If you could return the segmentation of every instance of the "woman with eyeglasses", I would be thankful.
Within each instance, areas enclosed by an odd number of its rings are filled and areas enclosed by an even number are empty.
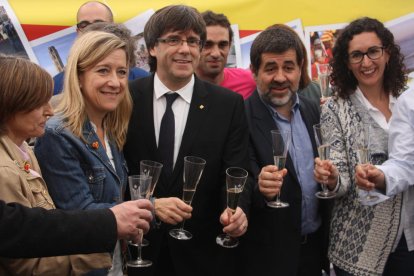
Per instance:
[[[402,201],[401,194],[391,198],[381,200],[379,195],[376,200],[361,202],[366,195],[360,195],[354,181],[355,167],[360,161],[361,156],[358,152],[358,146],[364,138],[363,133],[369,124],[371,141],[375,141],[375,146],[370,147],[371,161],[380,164],[388,158],[387,146],[389,122],[396,97],[405,89],[406,77],[404,71],[403,58],[391,32],[378,20],[365,17],[351,22],[341,33],[333,50],[331,81],[335,95],[322,106],[321,124],[330,130],[335,139],[330,147],[330,160],[323,161],[316,157],[314,176],[317,181],[326,184],[337,193],[332,216],[328,257],[333,264],[337,276],[358,275],[382,275],[385,267],[392,265],[394,252],[399,245]]]

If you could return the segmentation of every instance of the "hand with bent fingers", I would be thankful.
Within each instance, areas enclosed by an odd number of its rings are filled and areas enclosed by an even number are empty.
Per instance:
[[[278,170],[277,166],[271,165],[263,167],[259,175],[258,179],[258,183],[259,189],[265,198],[269,201],[273,200],[278,193],[279,195],[283,182],[283,178],[287,173],[287,169]]]
[[[231,209],[227,208],[224,210],[220,217],[220,222],[223,226],[224,224],[223,232],[228,234],[233,237],[238,237],[244,234],[247,230],[248,222],[247,217],[244,212],[240,207],[237,207],[235,212],[233,215]]]
[[[155,199],[154,204],[155,214],[162,222],[175,225],[181,222],[190,218],[191,217],[192,207],[180,199],[176,197],[171,197],[169,198],[159,198]]]
[[[138,199],[140,200],[129,201],[113,206],[110,210],[114,213],[117,224],[118,239],[124,239],[131,240],[134,242],[138,242],[139,234],[139,229],[143,230],[144,233],[148,232],[152,218],[152,213],[153,207],[150,201],[145,199]]]
[[[355,181],[359,188],[369,191],[375,188],[381,189],[385,189],[385,177],[384,173],[373,165],[371,164],[365,164],[361,165],[357,165],[356,167],[355,176]]]
[[[331,190],[335,189],[336,186],[338,181],[339,173],[335,165],[329,160],[321,160],[318,156],[316,159],[315,157],[314,179],[319,183],[326,185]]]

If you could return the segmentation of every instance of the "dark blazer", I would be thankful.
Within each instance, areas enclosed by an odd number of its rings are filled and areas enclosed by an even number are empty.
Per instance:
[[[157,267],[163,254],[170,254],[177,275],[218,275],[226,261],[225,257],[220,257],[221,252],[228,254],[229,250],[221,249],[215,242],[216,236],[221,233],[223,227],[219,221],[219,217],[225,207],[225,170],[232,165],[248,169],[248,131],[243,100],[241,96],[229,90],[203,81],[195,77],[194,89],[188,116],[180,148],[172,176],[168,178],[162,173],[154,193],[154,197],[182,197],[182,188],[183,158],[188,155],[199,156],[207,161],[206,165],[192,202],[193,209],[191,218],[185,222],[185,229],[190,231],[194,235],[190,241],[178,241],[169,236],[168,231],[178,226],[163,224],[157,229],[152,229],[147,236],[151,244],[143,250],[143,256],[154,262],[151,270]],[[153,76],[132,81],[130,87],[134,103],[134,107],[129,128],[124,152],[131,175],[139,173],[139,161],[146,159],[162,162],[157,151],[153,115]],[[240,205],[248,213],[248,197],[240,199]],[[244,195],[249,193],[248,185],[246,185]]]
[[[242,275],[263,275],[267,274],[282,275],[297,275],[301,236],[301,212],[302,192],[292,160],[288,154],[286,165],[288,173],[284,178],[281,194],[281,200],[290,203],[289,208],[275,209],[267,207],[263,196],[255,184],[253,191],[253,201],[250,213],[250,218],[248,230],[240,245],[243,256],[241,260]],[[252,170],[257,182],[257,178],[262,168],[267,165],[274,164],[272,151],[271,130],[277,129],[277,125],[256,90],[245,102],[250,134],[249,150]],[[305,123],[311,140],[315,158],[317,154],[313,131],[313,125],[319,122],[319,108],[317,104],[299,95],[300,103],[300,112]]]
[[[0,256],[12,258],[26,258],[43,257],[76,254],[81,253],[85,254],[99,252],[112,252],[115,246],[117,239],[117,230],[115,217],[109,209],[79,211],[46,210],[42,208],[28,208],[15,203],[5,204],[4,201],[0,201]]]

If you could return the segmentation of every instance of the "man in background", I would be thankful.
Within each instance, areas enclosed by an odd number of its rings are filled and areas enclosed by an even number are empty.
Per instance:
[[[113,14],[109,6],[101,2],[97,1],[88,1],[80,6],[77,13],[77,30],[78,36],[82,34],[83,30],[88,26],[95,23],[102,22],[106,22],[113,23],[114,21]],[[64,70],[53,77],[54,83],[54,95],[61,93],[63,91],[64,75]],[[129,80],[144,77],[148,75],[146,71],[139,68],[130,69]],[[135,64],[130,64],[130,67],[135,67]]]
[[[201,79],[229,89],[242,95],[244,99],[245,99],[252,94],[256,87],[252,74],[249,70],[238,68],[225,68],[230,49],[232,44],[233,34],[230,23],[226,16],[223,14],[217,14],[211,11],[207,11],[201,14],[206,23],[207,37],[201,53],[199,65],[196,70],[197,76]]]

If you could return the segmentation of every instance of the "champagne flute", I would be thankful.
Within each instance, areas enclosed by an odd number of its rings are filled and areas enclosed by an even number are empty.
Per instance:
[[[206,163],[204,159],[198,157],[192,156],[184,156],[183,188],[183,194],[182,199],[186,204],[191,205],[192,200]],[[169,234],[174,238],[181,240],[188,240],[192,238],[192,234],[188,231],[184,229],[184,225],[185,221],[183,221],[180,228],[177,228],[170,230]]]
[[[371,163],[371,154],[372,146],[374,139],[375,135],[374,128],[376,127],[370,124],[364,123],[363,128],[361,134],[360,141],[358,144],[357,154],[358,156],[359,164],[363,166]],[[370,191],[365,192],[365,196],[360,194],[358,199],[361,203],[365,204],[376,201],[380,198],[376,195],[372,195]]]
[[[319,63],[317,65],[318,76],[318,80],[320,85],[321,93],[321,98],[324,99],[328,98],[330,95],[329,79],[330,69],[329,64],[325,64]]]
[[[152,179],[149,192],[147,198],[148,199],[153,195],[155,188],[162,170],[163,164],[154,161],[148,160],[141,160],[140,163],[140,174],[150,176],[152,177]],[[142,246],[144,246],[144,247],[149,245],[149,241],[144,238],[143,238],[142,242]]]
[[[149,160],[141,160],[140,163],[140,174],[146,175],[152,177],[152,179],[149,192],[148,195],[148,199],[152,196],[162,170],[163,166],[161,163]]]
[[[138,199],[147,198],[150,189],[150,185],[152,180],[152,177],[145,175],[130,175],[128,179],[130,189],[131,199],[134,200]],[[152,265],[152,261],[142,259],[141,255],[142,243],[143,231],[139,228],[139,240],[137,244],[129,243],[132,245],[137,247],[137,257],[135,260],[131,260],[127,262],[127,266],[132,267],[147,267]]]
[[[330,148],[332,141],[332,133],[330,129],[328,129],[321,124],[315,124],[313,127],[315,138],[315,139],[317,146],[319,158],[322,160],[329,160],[330,154]],[[322,188],[322,191],[316,192],[315,196],[321,199],[328,199],[332,198],[336,196],[335,192],[329,190],[326,184],[327,183],[320,183]]]
[[[235,214],[237,206],[239,197],[243,190],[244,185],[246,181],[248,175],[247,171],[241,168],[235,167],[231,167],[226,170],[227,201],[227,206],[229,210],[230,215]],[[227,234],[219,234],[216,239],[216,243],[226,248],[235,248],[238,244],[238,239],[231,236]]]
[[[282,170],[285,166],[286,159],[289,146],[291,139],[291,132],[283,130],[271,130],[272,142],[273,148],[274,164],[278,167],[278,171]],[[286,202],[282,202],[280,199],[280,192],[276,195],[276,200],[267,202],[267,205],[272,208],[284,208],[290,205]]]

